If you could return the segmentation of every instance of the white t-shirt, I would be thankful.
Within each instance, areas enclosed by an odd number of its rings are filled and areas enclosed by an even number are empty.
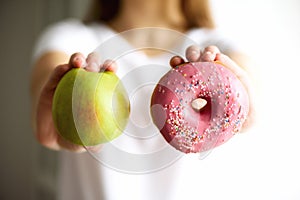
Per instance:
[[[218,196],[214,190],[216,167],[222,165],[223,159],[216,160],[207,158],[200,161],[197,154],[185,155],[177,151],[166,142],[151,121],[149,105],[152,92],[155,85],[162,75],[170,69],[168,63],[171,56],[177,54],[184,55],[184,49],[189,46],[191,41],[203,48],[209,44],[217,45],[223,52],[236,51],[235,47],[215,30],[199,29],[192,29],[184,35],[164,29],[162,31],[177,37],[180,45],[173,49],[166,49],[160,56],[148,57],[140,51],[146,46],[133,47],[121,36],[120,38],[114,31],[104,24],[96,23],[86,25],[77,20],[71,19],[53,25],[47,28],[38,40],[33,55],[34,60],[48,51],[62,51],[70,55],[75,52],[81,52],[86,55],[96,49],[100,52],[100,56],[106,53],[105,58],[115,59],[119,67],[117,74],[124,83],[130,98],[131,111],[129,123],[123,135],[110,143],[106,144],[100,153],[84,153],[80,154],[64,151],[60,151],[60,168],[58,182],[58,199],[67,200],[85,199],[90,200],[98,199],[113,200],[123,199],[138,200],[156,200],[199,199],[203,197],[207,199]],[[150,48],[161,49],[159,44]],[[219,151],[223,147],[217,147]]]

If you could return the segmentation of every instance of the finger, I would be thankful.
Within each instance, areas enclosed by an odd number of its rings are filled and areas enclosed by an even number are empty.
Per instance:
[[[239,66],[230,58],[227,55],[219,53],[215,55],[217,56],[216,57],[215,60],[216,62],[220,62],[222,64],[236,75],[238,79],[240,79],[245,84],[249,85],[249,81],[250,81],[247,74],[245,70],[244,70]]]
[[[238,79],[242,82],[246,89],[249,96],[250,107],[249,111],[248,116],[243,126],[242,132],[246,131],[248,129],[254,125],[256,120],[257,115],[256,114],[256,105],[254,97],[253,99],[254,94],[253,87],[251,87],[251,81],[249,76],[245,70],[244,70],[239,66],[230,58],[227,55],[221,54],[220,53],[216,55],[216,62],[219,62],[235,74]]]
[[[192,108],[196,110],[197,111],[199,111],[207,105],[207,101],[206,100],[201,98],[196,98],[198,99],[194,99],[191,103]]]
[[[179,56],[175,56],[171,58],[169,63],[172,68],[174,68],[179,65],[184,63],[185,62],[183,58]]]
[[[86,150],[83,146],[72,143],[69,141],[63,138],[62,136],[58,135],[57,140],[57,142],[61,148],[74,152],[81,153],[81,152],[85,152]]]
[[[252,94],[253,93],[251,87],[250,89],[251,82],[249,76],[245,70],[244,70],[239,66],[230,58],[227,55],[219,53],[216,56],[215,62],[216,60],[217,64],[218,62],[223,65],[232,72],[233,72],[238,79],[243,83],[246,88],[248,92],[248,93]]]
[[[101,62],[99,54],[95,53],[97,52],[93,52],[89,54],[86,60],[87,65],[86,65],[85,69],[88,71],[95,72],[99,72],[101,67]]]
[[[248,115],[246,119],[246,120],[242,126],[241,133],[247,132],[246,131],[251,129],[255,124],[257,120],[256,121],[257,116],[256,111],[254,105],[250,104],[250,107]]]
[[[215,60],[216,59],[216,55],[221,52],[220,51],[216,46],[214,46],[210,45],[212,46],[207,46],[203,51],[203,52],[200,57],[200,61],[205,62],[211,62]]]
[[[111,60],[106,60],[101,67],[100,71],[109,71],[116,72],[118,67],[115,61]]]
[[[100,145],[92,146],[85,147],[87,151],[94,153],[99,153],[101,150],[103,146],[102,144],[98,144]]]
[[[71,55],[69,62],[70,65],[75,68],[80,68],[80,67],[84,68],[86,65],[86,63],[84,55],[81,53],[75,53]]]
[[[199,61],[201,55],[201,51],[199,47],[195,45],[191,45],[193,46],[189,46],[186,50],[186,57],[189,62],[194,62]]]
[[[45,84],[44,88],[45,92],[44,93],[48,94],[52,94],[51,91],[54,92],[58,84],[61,79],[72,67],[68,64],[63,64],[65,65],[60,65],[55,68],[51,74],[49,79],[47,83]]]

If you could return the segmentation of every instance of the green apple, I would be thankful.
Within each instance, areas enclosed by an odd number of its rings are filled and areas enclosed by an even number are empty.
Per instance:
[[[66,73],[57,86],[53,99],[52,111],[54,123],[60,135],[75,144],[87,146],[92,146],[108,142],[119,136],[124,130],[128,120],[130,107],[129,100],[126,91],[119,78],[112,72],[107,71],[98,73],[90,72],[80,68],[75,68]]]

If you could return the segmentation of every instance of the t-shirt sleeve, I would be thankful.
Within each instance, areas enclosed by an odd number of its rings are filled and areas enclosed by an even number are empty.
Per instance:
[[[51,51],[60,51],[70,55],[76,52],[82,52],[83,54],[87,54],[94,50],[97,46],[97,41],[95,41],[95,37],[94,33],[85,26],[81,21],[73,19],[69,19],[64,21],[53,24],[49,26],[41,33],[36,42],[32,54],[32,60],[35,60],[45,53]]]

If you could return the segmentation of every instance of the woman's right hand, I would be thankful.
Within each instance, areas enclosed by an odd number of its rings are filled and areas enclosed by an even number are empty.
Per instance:
[[[252,81],[248,72],[234,61],[228,56],[220,52],[219,48],[215,46],[208,46],[201,51],[199,46],[191,46],[186,49],[186,58],[188,62],[208,62],[219,61],[224,65],[237,76],[238,79],[242,82],[248,93],[249,97],[250,104],[250,108],[247,119],[243,126],[242,131],[249,129],[254,126],[256,117],[256,108],[254,101],[253,86]],[[171,67],[175,67],[186,62],[183,57],[175,56],[170,60]],[[246,65],[245,61],[244,63],[239,62],[244,66]],[[235,59],[238,60],[237,55]]]
[[[67,72],[73,68],[83,68],[88,71],[96,72],[107,70],[115,72],[117,68],[116,64],[112,61],[107,60],[101,65],[99,57],[96,53],[90,53],[86,59],[81,53],[74,53],[70,58],[68,64],[59,65],[55,67],[46,83],[42,89],[39,98],[37,102],[36,111],[35,123],[36,127],[36,136],[39,142],[43,145],[49,148],[58,150],[61,149],[65,149],[76,152],[82,152],[86,150],[83,146],[77,145],[70,142],[61,137],[58,133],[53,122],[52,115],[52,103],[55,90],[58,84],[61,79]],[[98,150],[101,146],[96,146],[94,147],[87,147],[91,149],[90,150],[94,151]]]

